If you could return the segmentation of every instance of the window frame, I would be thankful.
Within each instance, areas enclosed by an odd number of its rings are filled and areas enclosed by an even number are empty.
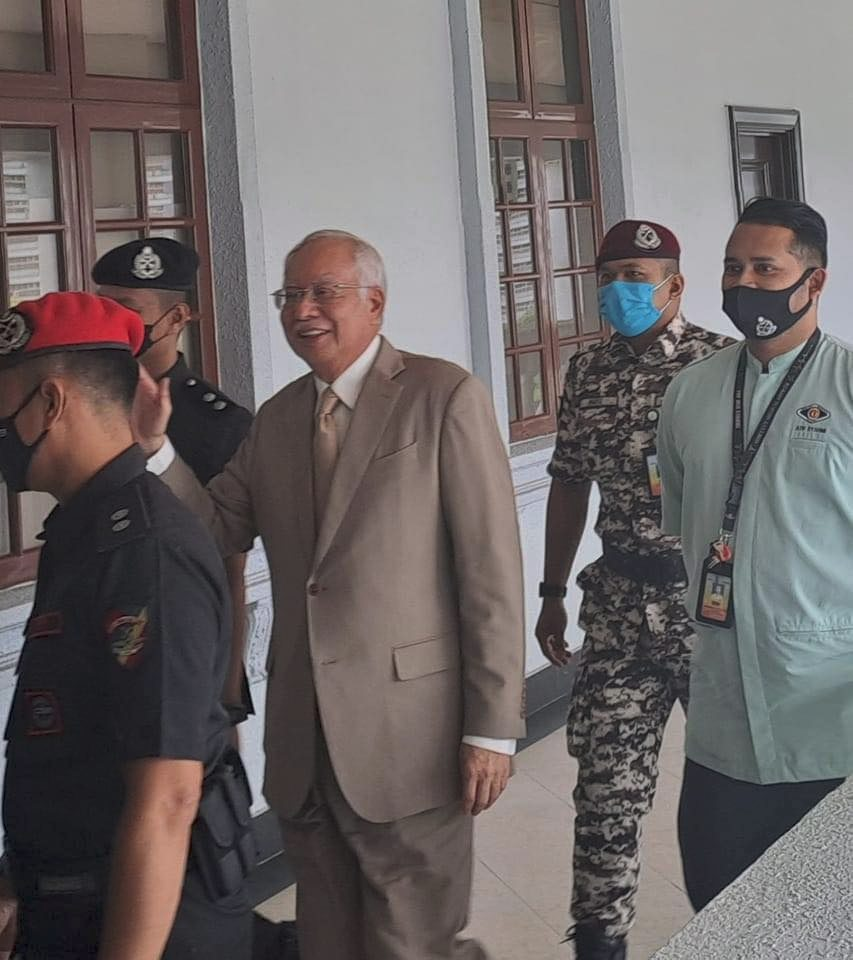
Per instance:
[[[197,108],[182,106],[94,102],[75,105],[75,131],[79,160],[78,171],[83,249],[83,272],[87,289],[94,290],[90,272],[97,259],[96,234],[108,230],[183,229],[190,229],[194,236],[194,244],[200,259],[197,289],[199,317],[203,318],[199,325],[200,357],[204,376],[216,380],[217,355],[213,297],[202,120]],[[136,189],[142,203],[141,216],[132,219],[113,221],[96,220],[93,199],[91,151],[91,133],[99,130],[132,132],[135,137],[139,182]],[[138,144],[139,136],[150,133],[179,133],[186,134],[187,151],[186,168],[188,199],[191,204],[191,213],[182,217],[150,219],[147,209],[143,159]]]
[[[177,20],[177,36],[182,66],[182,78],[173,80],[163,80],[92,74],[86,72],[83,0],[66,0],[68,16],[68,39],[72,93],[75,99],[100,100],[111,102],[135,102],[200,106],[199,64],[196,31],[195,0],[166,0],[167,3],[173,3]]]
[[[584,207],[592,210],[595,245],[599,245],[603,234],[603,214],[596,134],[593,118],[588,30],[584,0],[574,0],[579,42],[579,63],[584,103],[579,105],[544,105],[536,99],[532,59],[531,0],[512,0],[513,23],[516,30],[516,65],[521,99],[517,102],[488,100],[489,140],[516,139],[526,143],[531,192],[532,234],[539,261],[530,277],[537,285],[541,339],[536,344],[522,347],[503,345],[504,361],[529,352],[541,353],[543,360],[543,389],[546,402],[545,412],[534,417],[509,421],[511,442],[516,443],[556,433],[562,387],[560,372],[560,347],[576,345],[576,349],[607,339],[609,333],[602,318],[598,333],[583,333],[577,282],[572,285],[577,323],[575,336],[560,339],[557,320],[554,287],[554,276],[579,276],[593,274],[594,264],[554,269],[548,216],[550,207]],[[592,199],[587,201],[566,200],[552,203],[547,199],[543,148],[546,140],[585,141],[588,145],[588,162]],[[520,375],[507,382],[508,400],[518,417],[521,413],[521,390]],[[511,254],[508,248],[505,253],[508,273],[499,275],[500,290],[506,285],[511,297],[512,282],[527,278],[527,274],[516,277],[511,273]],[[494,197],[493,210],[504,218],[508,207],[522,207],[526,205],[508,205],[499,197]],[[508,302],[510,317],[514,314],[513,303]]]
[[[805,201],[805,191],[800,110],[792,109],[729,106],[727,108],[736,206],[738,215],[743,212],[745,202],[743,193],[742,174],[750,162],[741,156],[739,137],[743,135],[777,137],[781,147],[786,185],[786,199]]]
[[[24,99],[29,101],[42,98],[51,99],[69,98],[71,94],[71,80],[66,8],[65,0],[40,0],[45,40],[46,71],[42,72],[0,70],[0,87],[3,99]]]
[[[96,230],[112,226],[121,229],[191,229],[201,263],[197,286],[201,375],[217,383],[218,372],[201,96],[194,0],[175,0],[184,77],[179,80],[160,81],[135,78],[84,76],[84,40],[82,32],[82,0],[41,0],[49,70],[43,73],[0,71],[0,125],[53,129],[55,189],[61,222],[5,224],[5,210],[0,210],[0,235],[52,232],[62,236],[61,252],[64,259],[60,289],[93,289],[90,273],[96,259]],[[184,217],[147,219],[144,168],[140,161],[137,187],[143,206],[140,217],[132,221],[96,221],[92,203],[91,130],[133,130],[139,144],[144,133],[184,133],[186,146],[184,168],[190,212]],[[40,548],[23,549],[22,511],[19,496],[7,491],[10,553],[0,555],[0,590],[35,580]],[[3,297],[6,280],[4,272],[0,292]],[[5,270],[5,252],[0,267]]]

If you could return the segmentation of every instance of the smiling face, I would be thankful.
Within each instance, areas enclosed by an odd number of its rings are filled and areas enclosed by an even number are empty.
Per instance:
[[[351,241],[337,239],[321,239],[309,243],[295,252],[288,260],[284,281],[284,292],[297,295],[281,309],[282,323],[289,345],[325,383],[332,383],[364,352],[377,333],[382,321],[385,302],[385,292],[378,286],[365,286]],[[331,298],[323,297],[320,303],[312,291],[317,284],[334,292]]]

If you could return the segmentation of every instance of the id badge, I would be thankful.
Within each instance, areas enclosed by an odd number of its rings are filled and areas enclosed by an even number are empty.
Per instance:
[[[648,487],[651,497],[656,498],[660,498],[661,494],[661,479],[658,461],[658,455],[656,449],[651,448],[644,451],[643,455],[646,467]]]
[[[733,623],[733,563],[721,560],[713,548],[711,552],[704,562],[699,585],[699,593],[695,620],[705,625],[721,628],[730,628]]]

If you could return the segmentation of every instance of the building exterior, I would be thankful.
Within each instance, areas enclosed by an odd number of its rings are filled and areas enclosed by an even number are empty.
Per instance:
[[[795,0],[719,0],[714,5],[673,0],[120,0],[7,0],[0,15],[0,143],[3,203],[0,218],[0,298],[10,303],[60,287],[82,286],[97,255],[147,230],[196,243],[205,264],[196,295],[201,321],[187,347],[194,361],[244,404],[257,405],[303,370],[285,343],[269,293],[280,285],[283,254],[306,233],[325,226],[351,230],[371,240],[385,255],[391,284],[386,333],[399,347],[446,357],[474,370],[491,388],[511,452],[526,563],[529,701],[533,708],[557,697],[569,680],[547,667],[532,636],[542,558],[547,475],[562,371],[574,351],[607,335],[596,312],[594,247],[608,225],[626,214],[665,222],[682,238],[691,320],[724,331],[718,284],[723,246],[741,202],[763,191],[802,196],[828,215],[832,266],[853,253],[853,192],[845,188],[853,135],[843,118],[843,94],[853,77],[846,46],[853,15],[844,0],[825,0],[805,17]],[[50,505],[44,497],[7,498],[3,490],[0,541],[0,711],[7,711],[35,567],[36,534]],[[256,703],[263,704],[265,654],[271,620],[268,574],[259,548],[249,564],[250,676]],[[825,297],[824,325],[839,336],[849,336],[846,302],[853,297],[853,272],[838,270]],[[259,782],[263,712],[244,727],[244,747],[254,781]],[[593,560],[598,545],[588,533],[580,559]]]

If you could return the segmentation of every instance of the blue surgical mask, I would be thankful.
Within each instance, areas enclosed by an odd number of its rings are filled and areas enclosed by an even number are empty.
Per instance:
[[[657,290],[671,279],[673,274],[657,285],[645,282],[614,281],[598,289],[600,314],[620,334],[629,338],[637,337],[648,331],[656,324],[671,301],[667,301],[663,308],[657,308],[654,303],[654,295]]]

